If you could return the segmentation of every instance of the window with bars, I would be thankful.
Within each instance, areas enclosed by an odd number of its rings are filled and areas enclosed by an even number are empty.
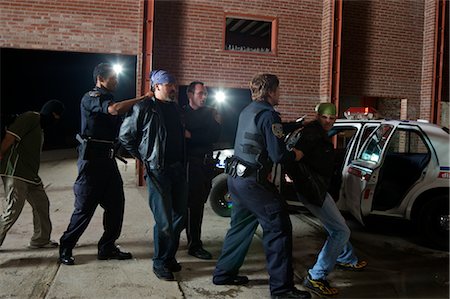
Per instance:
[[[276,54],[276,42],[277,22],[277,18],[261,17],[249,17],[225,16],[224,45],[224,50],[231,51]]]

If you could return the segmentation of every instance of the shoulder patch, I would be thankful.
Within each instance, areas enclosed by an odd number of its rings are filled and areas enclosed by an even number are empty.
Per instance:
[[[279,123],[274,123],[276,124],[272,124],[272,131],[274,135],[278,138],[283,138],[284,136],[283,128],[281,124]]]
[[[89,91],[89,96],[92,97],[98,97],[102,94],[98,91],[92,90],[94,91]]]

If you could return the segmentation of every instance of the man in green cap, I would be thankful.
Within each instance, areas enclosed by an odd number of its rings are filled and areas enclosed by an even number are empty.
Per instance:
[[[332,128],[336,120],[337,114],[336,106],[331,103],[321,103],[316,106],[316,119],[305,126],[298,141],[294,147],[300,151],[302,158],[292,169],[288,169],[288,173],[294,178],[294,184],[300,201],[321,221],[327,232],[328,237],[318,256],[316,263],[309,271],[302,284],[321,296],[337,295],[338,290],[330,286],[327,280],[327,276],[336,266],[348,270],[361,270],[366,267],[367,262],[358,260],[349,241],[350,235],[350,230],[331,196],[327,191],[334,171],[334,147],[328,135],[328,131]]]

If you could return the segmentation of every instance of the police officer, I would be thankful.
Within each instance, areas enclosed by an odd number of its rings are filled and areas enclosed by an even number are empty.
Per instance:
[[[134,104],[146,98],[146,96],[119,102],[115,102],[112,93],[117,87],[117,75],[110,64],[102,63],[94,68],[93,77],[96,85],[93,90],[86,93],[83,97],[80,104],[81,116],[81,133],[76,137],[81,143],[78,148],[79,154],[78,163],[78,176],[74,184],[75,202],[75,207],[68,227],[60,239],[60,245],[59,262],[68,265],[74,265],[72,250],[87,227],[98,205],[104,209],[103,221],[104,227],[104,232],[98,243],[98,260],[115,259],[123,260],[132,258],[131,253],[120,251],[115,242],[120,235],[124,210],[124,200],[123,183],[114,156],[114,143],[117,137],[120,124],[120,114],[126,113]]]
[[[292,225],[286,208],[286,204],[280,197],[275,187],[271,182],[271,171],[274,163],[288,163],[300,158],[299,153],[296,149],[290,152],[286,151],[283,139],[283,131],[279,114],[272,107],[278,105],[280,93],[278,77],[271,74],[257,74],[250,83],[250,87],[253,101],[240,114],[234,149],[234,155],[231,161],[227,161],[228,188],[233,200],[233,206],[231,218],[231,226],[225,237],[224,244],[213,275],[213,283],[217,285],[240,285],[248,283],[248,277],[237,275],[247,253],[258,224],[262,225],[263,233],[263,244],[266,256],[271,296],[273,298],[311,298],[310,293],[296,289],[293,280],[292,257]]]
[[[188,208],[186,232],[188,243],[188,253],[197,258],[210,260],[212,256],[208,251],[204,249],[201,239],[201,230],[204,208],[211,186],[211,181],[213,174],[214,160],[212,156],[212,145],[218,140],[221,128],[219,115],[215,109],[205,106],[206,99],[208,94],[207,89],[203,82],[195,81],[190,83],[187,89],[187,94],[189,102],[184,108],[184,113],[186,132],[185,130],[188,159],[188,181],[189,185],[188,200]]]

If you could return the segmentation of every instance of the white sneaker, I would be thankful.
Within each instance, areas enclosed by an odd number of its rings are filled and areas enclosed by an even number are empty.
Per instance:
[[[60,245],[55,241],[51,240],[49,242],[41,245],[35,245],[30,243],[28,246],[29,249],[33,249],[48,248],[56,248]]]

